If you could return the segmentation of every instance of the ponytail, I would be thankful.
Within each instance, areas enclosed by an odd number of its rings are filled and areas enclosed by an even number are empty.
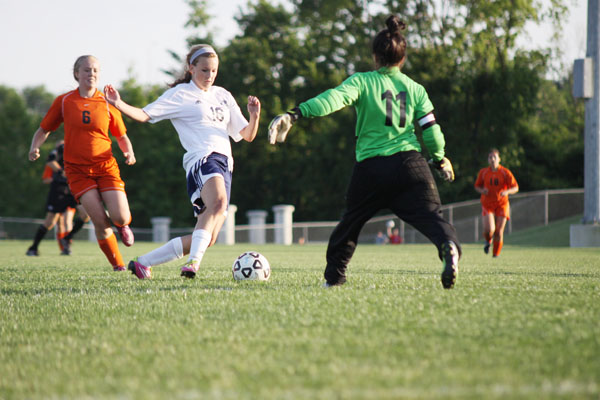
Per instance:
[[[406,29],[406,25],[398,16],[392,15],[387,18],[386,23],[387,28],[379,32],[373,41],[372,47],[372,51],[375,57],[376,63],[380,66],[387,66],[396,65],[405,58],[407,43],[401,32]]]

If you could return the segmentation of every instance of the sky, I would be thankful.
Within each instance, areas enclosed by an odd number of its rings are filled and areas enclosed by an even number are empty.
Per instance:
[[[139,84],[169,84],[171,79],[161,71],[180,67],[167,51],[172,50],[183,57],[187,52],[186,39],[193,32],[184,26],[189,16],[190,10],[185,0],[0,0],[0,84],[20,90],[25,87],[44,85],[47,90],[56,95],[73,89],[77,86],[72,76],[73,63],[79,55],[92,54],[98,58],[101,65],[100,88],[109,83],[117,86],[129,77],[134,77]],[[585,57],[587,0],[566,0],[572,3],[570,20],[564,26],[565,37],[560,44],[567,60]],[[247,0],[209,1],[208,12],[213,18],[210,25],[217,46],[226,44],[240,31],[233,17],[247,4]],[[548,27],[536,28],[532,26],[530,30],[531,40],[523,45],[536,47],[545,45],[550,32]]]

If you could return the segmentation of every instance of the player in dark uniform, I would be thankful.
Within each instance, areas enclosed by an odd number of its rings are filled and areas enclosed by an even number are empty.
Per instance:
[[[89,217],[81,205],[78,204],[70,192],[66,177],[64,173],[63,153],[64,149],[64,144],[60,144],[48,156],[47,163],[53,171],[52,179],[46,203],[46,217],[44,221],[38,228],[34,237],[33,243],[25,254],[29,256],[38,256],[39,252],[38,248],[39,244],[49,230],[55,226],[61,214],[65,212],[69,207],[78,209],[79,217],[75,219],[73,228],[69,234],[60,240],[63,247],[61,255],[70,255],[70,243],[74,234],[81,229],[84,223],[89,220]]]
[[[316,117],[328,115],[346,106],[353,105],[357,112],[356,138],[356,162],[346,196],[346,209],[340,222],[331,234],[326,255],[325,286],[342,285],[346,280],[346,269],[355,250],[360,232],[365,223],[381,209],[390,209],[400,218],[413,226],[426,236],[437,247],[439,257],[443,263],[441,281],[444,288],[453,288],[458,272],[458,262],[461,250],[455,229],[441,216],[441,202],[435,182],[427,162],[421,153],[421,147],[415,134],[414,119],[418,122],[423,132],[423,141],[429,152],[431,163],[445,180],[454,181],[454,173],[450,162],[445,156],[445,139],[433,113],[433,106],[424,87],[402,73],[401,69],[406,59],[406,41],[400,31],[406,26],[397,16],[390,16],[386,22],[387,28],[379,32],[373,42],[372,51],[378,70],[355,73],[338,86],[302,103],[292,111],[275,117],[269,127],[270,143],[283,142],[294,121],[301,117]]]

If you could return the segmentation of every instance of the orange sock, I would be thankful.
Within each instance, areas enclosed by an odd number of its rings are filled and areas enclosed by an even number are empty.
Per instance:
[[[503,246],[503,241],[498,241],[500,242],[494,241],[493,246],[493,256],[499,256]]]
[[[98,239],[99,246],[104,253],[110,263],[113,267],[120,266],[120,267],[125,266],[120,252],[118,248],[117,240],[115,235],[111,234],[107,239]]]

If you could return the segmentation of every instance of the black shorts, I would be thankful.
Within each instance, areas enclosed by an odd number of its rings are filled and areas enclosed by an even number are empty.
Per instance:
[[[46,211],[53,213],[62,213],[66,211],[68,207],[75,208],[77,205],[77,203],[70,191],[67,183],[53,181],[50,185],[50,189],[48,195],[46,205]]]

